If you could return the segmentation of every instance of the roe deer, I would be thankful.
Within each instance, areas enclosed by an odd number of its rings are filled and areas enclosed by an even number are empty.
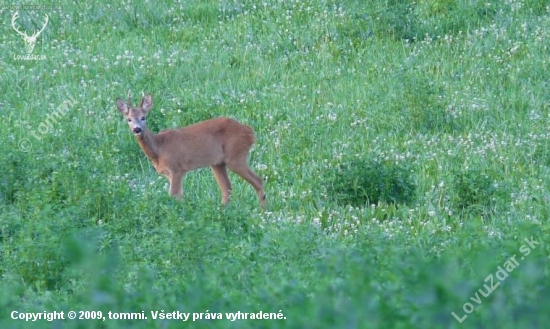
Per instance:
[[[127,120],[131,130],[143,151],[151,160],[156,171],[169,179],[170,184],[169,191],[170,195],[178,199],[182,199],[182,179],[187,172],[199,168],[210,166],[221,191],[223,205],[230,201],[231,185],[227,172],[228,168],[243,178],[254,187],[257,193],[261,207],[265,209],[266,205],[266,197],[264,193],[262,179],[248,166],[248,158],[250,150],[255,141],[253,129],[230,118],[222,117],[203,121],[183,128],[167,130],[154,134],[147,129],[146,122],[146,117],[152,106],[152,97],[149,93],[143,97],[141,103],[138,107],[132,107],[129,94],[127,104],[120,99],[116,100],[117,108]]]

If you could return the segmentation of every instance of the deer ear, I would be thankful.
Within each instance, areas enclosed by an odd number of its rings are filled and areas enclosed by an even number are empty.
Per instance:
[[[150,94],[146,94],[142,99],[142,101],[140,107],[143,111],[148,112],[152,107],[152,95]]]
[[[117,99],[116,101],[117,107],[119,110],[123,115],[127,115],[129,111],[128,105],[121,100],[122,99]]]

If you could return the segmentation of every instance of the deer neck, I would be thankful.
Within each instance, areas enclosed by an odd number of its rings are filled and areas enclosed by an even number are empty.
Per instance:
[[[159,151],[159,147],[156,139],[154,134],[150,132],[147,128],[144,127],[141,135],[137,136],[136,137],[139,144],[144,153],[154,162],[156,162],[158,158]]]

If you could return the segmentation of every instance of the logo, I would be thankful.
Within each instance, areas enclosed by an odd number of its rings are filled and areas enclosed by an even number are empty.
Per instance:
[[[49,18],[47,14],[45,14],[45,22],[40,30],[35,29],[33,34],[30,36],[28,35],[26,29],[23,33],[16,24],[16,20],[20,17],[17,10],[12,17],[12,26],[15,31],[23,37],[25,44],[25,48],[28,55],[25,57],[30,57],[36,44],[37,38],[42,32],[48,24]]]

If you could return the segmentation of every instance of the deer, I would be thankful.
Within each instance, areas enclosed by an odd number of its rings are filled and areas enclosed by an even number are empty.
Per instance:
[[[132,132],[144,154],[150,159],[156,171],[169,179],[169,195],[181,201],[183,194],[182,181],[187,172],[204,167],[210,167],[221,191],[222,197],[221,202],[224,206],[229,203],[232,191],[227,169],[229,169],[244,179],[255,189],[262,209],[266,209],[266,196],[264,192],[262,179],[250,168],[248,163],[250,150],[256,141],[253,129],[249,126],[240,123],[236,120],[228,117],[222,117],[210,119],[181,128],[165,130],[155,134],[148,129],[146,123],[147,116],[153,105],[152,94],[143,95],[139,106],[135,107],[131,105],[131,96],[128,92],[128,99],[126,103],[118,97],[116,101],[117,108],[127,121]]]
[[[30,36],[26,34],[26,31],[22,33],[16,25],[16,21],[18,17],[19,19],[19,14],[17,10],[13,15],[12,18],[12,26],[15,31],[22,36],[25,42],[25,47],[28,54],[31,54],[35,46],[37,38],[40,35],[47,25],[49,21],[49,18],[47,14],[45,14],[45,21],[41,29],[39,30],[35,30],[35,32]]]

